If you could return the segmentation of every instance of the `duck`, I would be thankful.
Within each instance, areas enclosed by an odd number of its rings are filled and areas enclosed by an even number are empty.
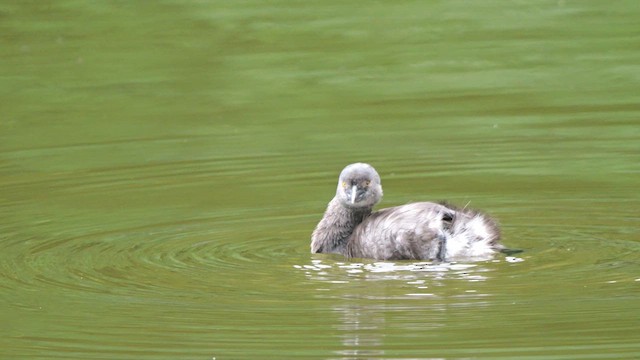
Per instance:
[[[366,163],[355,163],[345,166],[339,176],[336,193],[328,204],[323,216],[312,233],[310,247],[312,253],[329,253],[340,254],[348,258],[357,258],[383,260],[423,260],[444,262],[489,260],[506,248],[500,243],[501,234],[497,222],[488,215],[466,207],[460,208],[446,202],[417,202],[373,211],[374,206],[381,201],[383,194],[380,176],[373,166]]]

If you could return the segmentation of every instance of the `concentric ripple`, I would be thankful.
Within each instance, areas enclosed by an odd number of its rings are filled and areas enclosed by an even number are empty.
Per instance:
[[[5,233],[5,252],[12,254],[11,258],[3,259],[0,269],[1,286],[5,288],[57,289],[61,290],[103,293],[160,292],[168,290],[183,291],[218,289],[225,285],[216,280],[225,271],[241,278],[243,273],[255,275],[265,271],[266,264],[288,257],[300,250],[297,244],[272,237],[266,237],[254,228],[246,232],[228,230],[230,220],[200,219],[183,223],[165,224],[155,224],[147,228],[124,229],[90,233],[82,236],[65,237],[62,233],[51,239],[33,237],[28,239],[17,234]]]

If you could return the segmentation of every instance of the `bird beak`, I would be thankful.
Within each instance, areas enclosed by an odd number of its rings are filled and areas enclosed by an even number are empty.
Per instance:
[[[354,184],[351,190],[351,199],[350,197],[351,204],[355,204],[355,201],[357,193],[357,186],[355,185]]]

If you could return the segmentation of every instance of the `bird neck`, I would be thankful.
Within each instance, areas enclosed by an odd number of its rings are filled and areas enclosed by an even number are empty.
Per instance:
[[[346,246],[348,239],[355,229],[365,218],[371,214],[372,207],[358,208],[348,208],[341,204],[337,198],[333,198],[329,204],[322,219],[316,228],[312,236],[311,248],[313,253],[335,253],[346,254]]]

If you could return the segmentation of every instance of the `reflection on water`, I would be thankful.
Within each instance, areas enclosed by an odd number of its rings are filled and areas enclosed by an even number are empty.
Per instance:
[[[418,310],[427,310],[428,315],[418,319],[418,323],[406,320],[402,327],[405,330],[418,329],[429,332],[437,331],[445,326],[443,319],[445,313],[459,309],[481,308],[491,306],[487,298],[492,295],[472,285],[473,283],[487,281],[490,277],[491,268],[479,264],[437,263],[429,262],[366,262],[338,262],[315,259],[309,264],[292,266],[304,273],[311,283],[316,284],[316,298],[329,299],[334,303],[333,310],[337,315],[337,323],[334,327],[342,340],[342,346],[333,352],[342,359],[358,357],[385,356],[385,331],[389,326],[387,319],[389,313],[414,313]],[[512,263],[523,262],[522,258],[508,257],[503,260],[497,259],[490,263],[508,262]],[[464,288],[454,293],[449,293],[451,284]]]
[[[334,265],[329,265],[323,264],[322,260],[312,260],[312,265],[294,265],[294,267],[305,271],[305,273],[311,280],[324,281],[331,283],[345,283],[351,280],[364,280],[369,281],[384,280],[407,281],[407,284],[422,284],[426,280],[419,280],[415,273],[425,273],[430,275],[429,279],[435,281],[443,279],[444,277],[462,279],[470,281],[482,281],[486,279],[483,275],[472,273],[468,270],[478,267],[473,264],[439,263],[423,262],[405,263],[382,262],[364,263],[345,263],[339,262]],[[339,278],[342,278],[345,274],[348,278],[341,280],[333,279],[331,275],[337,272],[332,270],[335,266],[338,270]],[[477,273],[482,270],[475,269]]]

